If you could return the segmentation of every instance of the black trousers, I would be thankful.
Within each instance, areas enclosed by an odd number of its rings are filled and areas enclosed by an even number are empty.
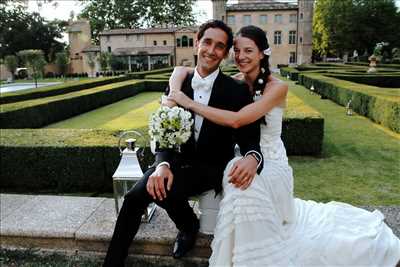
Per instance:
[[[223,173],[223,168],[200,162],[196,162],[190,165],[171,167],[171,170],[174,175],[173,183],[170,191],[167,191],[167,196],[163,201],[154,200],[147,191],[146,187],[149,176],[154,172],[155,168],[150,168],[128,193],[125,197],[124,201],[117,219],[114,231],[106,256],[103,266],[112,267],[123,266],[133,239],[137,232],[141,222],[141,218],[144,213],[145,208],[154,201],[159,206],[165,209],[172,220],[180,231],[198,231],[198,219],[187,201],[189,197],[197,195],[214,188],[219,188],[221,184]]]

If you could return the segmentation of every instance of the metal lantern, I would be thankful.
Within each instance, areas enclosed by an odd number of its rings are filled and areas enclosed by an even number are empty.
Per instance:
[[[121,141],[124,136],[128,134],[134,134],[140,137],[143,137],[139,132],[133,131],[126,131],[120,136],[118,144],[120,152],[121,158],[120,162],[113,176],[113,186],[115,202],[116,211],[117,217],[119,212],[122,205],[123,199],[129,190],[143,177],[143,173],[140,166],[137,156],[138,148],[135,146],[136,140],[131,138],[125,140],[126,146],[122,151],[121,145]],[[156,208],[155,203],[151,203],[147,208],[142,218],[142,221],[149,222]]]
[[[346,115],[351,116],[353,115],[352,104],[352,100],[349,100],[349,101],[346,106]]]
[[[311,85],[310,90],[310,94],[314,94],[315,89],[313,85]]]

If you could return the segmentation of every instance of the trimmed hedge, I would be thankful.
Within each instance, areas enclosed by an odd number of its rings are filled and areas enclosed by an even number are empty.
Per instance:
[[[400,69],[400,64],[385,64],[379,63],[378,62],[377,67],[386,68],[391,68]],[[344,64],[347,64],[345,65],[362,66],[369,66],[370,63],[364,62],[348,62]]]
[[[120,82],[125,81],[131,79],[125,75],[120,77],[106,78],[100,78],[93,80],[70,82],[52,86],[41,87],[13,92],[6,93],[1,95],[0,99],[0,103],[3,104],[29,100],[33,99],[59,95],[87,89],[96,87],[112,83]]]
[[[284,68],[280,68],[280,75],[284,77],[290,76],[289,77],[289,79],[295,81],[297,81],[298,80],[298,76],[300,72],[297,69],[289,67],[282,67]]]
[[[164,68],[155,70],[139,72],[136,72],[128,73],[127,76],[128,77],[131,79],[146,79],[144,78],[148,75],[161,74],[166,73],[170,73],[173,71],[174,67],[167,67],[169,68]]]
[[[77,92],[56,96],[20,102],[2,105],[2,111],[0,117],[2,128],[37,128],[92,110],[134,95],[145,90],[145,81],[126,81],[124,82],[102,86]]]
[[[285,145],[288,155],[311,155],[316,156],[321,154],[324,134],[324,119],[321,114],[309,106],[306,105],[301,99],[289,92],[288,97],[288,106],[285,111],[282,127],[282,139]]]
[[[335,78],[352,82],[364,84],[374,86],[390,88],[396,88],[400,89],[400,73],[395,73],[391,74],[389,73],[386,73],[382,74],[368,74],[364,75],[358,74],[354,75],[348,74],[326,74],[325,76],[331,77]]]
[[[3,191],[27,193],[46,192],[56,193],[79,192],[112,192],[112,175],[118,166],[120,158],[119,151],[117,147],[119,132],[101,130],[73,129],[2,129],[0,150],[2,175],[0,181],[0,186]],[[320,114],[306,105],[296,96],[289,94],[289,106],[286,111],[282,129],[282,138],[287,149],[288,155],[319,155],[322,147],[324,121]],[[138,154],[143,172],[153,163],[154,158],[149,149],[145,148],[144,152]],[[141,147],[145,141],[139,140]],[[148,82],[154,86],[153,81]]]
[[[310,88],[312,84],[316,92],[323,97],[328,98],[339,104],[345,106],[352,99],[352,107],[354,111],[373,120],[373,121],[383,125],[400,134],[400,90],[389,88],[382,89],[382,88],[354,83],[329,77],[316,73],[303,73],[299,75],[299,83],[308,88]]]
[[[17,130],[2,130],[1,141],[1,167],[2,173],[0,184],[2,191],[8,191],[29,193],[38,192],[64,193],[71,192],[112,192],[112,176],[118,166],[120,159],[119,151],[117,146],[118,140],[118,133],[104,130],[88,130],[42,129],[35,130],[31,129],[19,129]],[[140,158],[141,167],[145,170],[152,159]]]

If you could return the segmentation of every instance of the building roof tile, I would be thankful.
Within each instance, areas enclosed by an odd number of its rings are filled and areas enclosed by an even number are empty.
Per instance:
[[[155,33],[171,33],[188,30],[193,32],[197,32],[197,26],[192,26],[188,27],[180,27],[160,28],[151,28],[143,29],[139,28],[133,29],[115,29],[102,31],[99,35],[119,35],[134,34]]]
[[[229,11],[259,11],[278,10],[290,10],[297,9],[298,7],[297,3],[289,2],[278,2],[265,0],[263,1],[251,1],[228,5],[227,6],[226,10]]]

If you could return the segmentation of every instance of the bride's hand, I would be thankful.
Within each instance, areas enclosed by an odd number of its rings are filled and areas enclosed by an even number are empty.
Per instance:
[[[193,101],[192,99],[191,99],[182,92],[180,91],[175,90],[171,90],[168,96],[168,100],[173,101],[182,106],[186,108],[189,108]]]

